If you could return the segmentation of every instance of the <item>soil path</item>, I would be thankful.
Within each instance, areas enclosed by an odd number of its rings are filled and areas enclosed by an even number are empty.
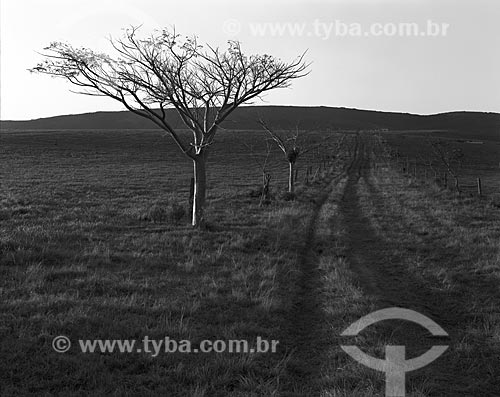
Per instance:
[[[491,368],[489,359],[477,360],[471,368],[471,361],[461,363],[453,349],[463,341],[465,328],[469,319],[463,298],[441,288],[435,288],[421,277],[407,269],[401,256],[400,243],[397,239],[398,234],[411,233],[414,226],[405,218],[404,214],[392,209],[375,183],[370,172],[371,162],[368,138],[360,136],[353,165],[348,172],[348,178],[340,205],[341,224],[335,227],[342,227],[346,231],[347,261],[357,280],[358,285],[372,301],[377,310],[388,307],[400,307],[414,310],[431,318],[446,330],[451,337],[444,340],[436,340],[427,331],[411,323],[401,322],[395,329],[393,324],[388,324],[383,332],[390,333],[390,339],[406,347],[406,359],[418,356],[436,344],[445,344],[450,346],[448,351],[427,367],[420,370],[420,374],[432,380],[432,396],[499,396],[500,392],[498,378],[492,377],[489,386],[476,381],[487,375]],[[413,249],[430,253],[437,249],[432,240],[434,230],[426,230],[427,239],[415,242]],[[384,220],[384,237],[373,226],[366,213],[366,203],[371,203],[378,217]],[[495,352],[485,349],[484,354],[498,363]],[[489,341],[474,341],[475,344],[487,346]],[[487,282],[483,279],[480,285],[486,287]],[[434,219],[432,223],[438,223],[439,219]],[[411,378],[413,374],[409,373],[407,377]],[[429,214],[422,215],[428,218]]]
[[[360,289],[373,310],[396,307],[414,310],[432,319],[448,332],[449,338],[436,338],[419,325],[405,321],[387,321],[369,326],[376,331],[367,333],[360,348],[366,351],[373,347],[378,353],[378,358],[384,358],[384,348],[386,344],[406,346],[406,359],[418,357],[435,345],[449,345],[449,349],[433,363],[407,375],[407,385],[417,379],[416,384],[428,382],[430,391],[425,392],[427,396],[474,397],[500,396],[500,351],[482,336],[472,341],[466,330],[471,321],[471,312],[465,309],[474,298],[499,289],[492,280],[480,275],[474,276],[473,284],[466,295],[441,288],[410,269],[405,261],[416,250],[433,258],[450,254],[445,247],[436,246],[435,241],[440,220],[424,209],[419,216],[427,230],[424,238],[417,239],[410,245],[402,246],[403,236],[420,234],[402,210],[393,208],[371,170],[374,145],[367,136],[357,133],[351,146],[351,159],[342,174],[332,179],[315,198],[315,205],[309,220],[295,270],[299,273],[292,297],[293,309],[289,314],[285,333],[287,342],[294,349],[287,367],[288,383],[282,386],[283,396],[312,396],[327,395],[321,386],[327,357],[326,353],[339,338],[333,335],[324,310],[328,305],[322,293],[325,287],[320,268],[321,251],[316,232],[323,208],[326,203],[335,202],[336,214],[329,218],[330,235],[340,237],[331,243],[342,247],[342,254],[349,269],[354,275],[353,283]],[[464,342],[482,350],[465,357],[463,351]],[[374,224],[374,212],[385,229],[381,231]],[[344,190],[339,192],[341,179]]]

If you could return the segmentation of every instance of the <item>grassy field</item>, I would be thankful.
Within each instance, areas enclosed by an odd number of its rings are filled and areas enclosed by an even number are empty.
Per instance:
[[[476,184],[476,180],[479,176],[482,181],[483,193],[500,206],[500,151],[500,134],[494,134],[490,132],[480,133],[482,132],[467,133],[463,131],[396,131],[389,133],[384,133],[383,137],[392,148],[400,153],[403,158],[408,156],[412,168],[415,158],[418,166],[417,171],[421,179],[427,167],[429,178],[434,173],[427,165],[429,160],[433,160],[433,165],[441,175],[445,171],[445,167],[432,151],[431,143],[440,141],[448,144],[450,150],[461,150],[463,154],[463,167],[455,167],[458,174],[461,185],[472,186]],[[463,193],[475,193],[475,189],[463,187]],[[450,186],[454,183],[450,175]]]
[[[261,173],[246,145],[255,144],[255,152],[262,154],[259,132],[221,133],[209,160],[208,230],[192,230],[179,207],[187,208],[191,164],[177,153],[170,141],[153,131],[30,131],[3,134],[1,138],[2,186],[0,201],[0,318],[0,396],[10,396],[384,396],[384,375],[355,363],[339,346],[351,341],[374,356],[383,357],[385,344],[405,344],[409,358],[420,354],[436,343],[422,328],[396,320],[370,327],[352,340],[339,334],[356,319],[380,308],[398,306],[416,310],[432,318],[449,333],[447,353],[426,368],[407,374],[408,396],[497,396],[500,389],[500,211],[486,200],[465,197],[401,175],[395,167],[372,167],[388,161],[378,141],[368,134],[351,134],[330,168],[309,185],[299,184],[295,202],[278,199],[286,187],[287,164],[277,154],[270,167],[276,200],[263,208],[248,193],[259,186]],[[218,353],[160,353],[157,357],[144,353],[81,353],[77,339],[141,339],[147,336],[151,339],[189,339],[197,347],[203,339],[279,340],[278,352],[252,354]],[[67,353],[56,353],[50,344],[56,335],[66,335],[74,344]],[[300,181],[306,164],[316,166],[326,149],[303,159]],[[309,133],[312,141],[321,139],[321,133]]]

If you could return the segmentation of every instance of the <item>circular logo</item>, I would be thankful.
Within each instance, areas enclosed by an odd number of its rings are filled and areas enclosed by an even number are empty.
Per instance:
[[[233,19],[229,19],[223,22],[223,32],[231,36],[234,36],[238,35],[241,31],[241,24],[239,20]]]
[[[67,352],[70,348],[71,346],[71,342],[68,337],[61,335],[62,336],[57,336],[53,339],[52,344],[53,349],[58,353],[63,353]]]

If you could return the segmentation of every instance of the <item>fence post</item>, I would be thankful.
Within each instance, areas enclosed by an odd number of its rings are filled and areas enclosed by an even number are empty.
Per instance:
[[[444,188],[447,188],[448,186],[447,176],[447,172],[444,172],[443,182]]]
[[[478,195],[481,196],[482,196],[482,189],[481,180],[479,176],[477,179],[477,187]]]

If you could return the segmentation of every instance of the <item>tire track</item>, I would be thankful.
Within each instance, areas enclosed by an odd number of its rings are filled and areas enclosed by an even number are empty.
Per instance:
[[[367,201],[373,204],[378,215],[392,220],[383,224],[391,230],[402,231],[405,227],[404,217],[392,212],[384,203],[384,199],[374,185],[369,172],[370,166],[367,143],[362,137],[352,167],[349,171],[347,181],[339,208],[341,224],[333,226],[345,229],[344,239],[346,258],[351,268],[356,275],[356,282],[377,309],[396,306],[414,310],[431,317],[449,332],[450,338],[446,344],[460,344],[463,337],[463,328],[467,321],[461,301],[446,291],[434,288],[406,269],[404,259],[396,254],[401,247],[398,241],[394,240],[397,233],[389,240],[383,238],[372,225],[368,216],[364,213],[360,187],[361,181],[366,187]],[[432,396],[494,396],[499,394],[494,390],[499,381],[492,378],[491,388],[473,385],[474,376],[479,377],[489,369],[487,362],[473,362],[474,367],[468,367],[457,359],[457,354],[450,349],[434,363],[414,373],[408,373],[408,379],[422,378],[433,380]],[[382,332],[378,344],[383,338],[384,332],[391,341],[396,340],[407,348],[407,357],[419,356],[435,343],[418,327],[406,323],[392,328],[381,325],[376,326]],[[485,352],[486,355],[498,362],[491,352]],[[372,337],[366,344],[378,342]]]
[[[323,309],[321,270],[319,268],[319,260],[321,251],[316,238],[316,233],[321,211],[339,182],[344,179],[354,165],[354,159],[358,156],[354,155],[346,168],[339,174],[331,178],[315,197],[313,210],[307,224],[305,238],[298,254],[296,269],[298,271],[297,282],[292,298],[292,309],[287,318],[284,340],[292,349],[292,355],[287,367],[288,382],[282,386],[282,394],[288,396],[312,396],[319,395],[320,389],[321,371],[324,365],[325,359],[324,354],[330,344],[329,332],[326,328],[327,323]],[[358,135],[354,140],[353,152],[356,153],[358,149]]]

